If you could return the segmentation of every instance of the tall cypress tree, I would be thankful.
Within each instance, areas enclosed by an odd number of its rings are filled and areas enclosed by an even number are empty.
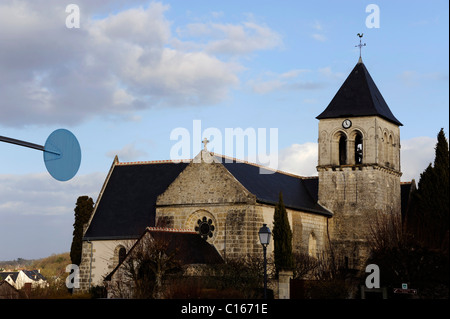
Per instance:
[[[440,200],[436,200],[437,207],[436,208],[438,215],[439,220],[446,225],[448,230],[449,214],[449,165],[450,167],[449,158],[449,147],[448,142],[445,136],[443,129],[442,128],[438,134],[438,141],[436,145],[435,152],[435,158],[434,165],[435,175],[437,180],[439,193],[435,196]]]
[[[279,197],[279,201],[275,208],[274,215],[273,228],[274,250],[274,258],[275,266],[277,274],[278,274],[280,270],[289,270],[293,268],[292,241],[292,233],[283,200],[282,194],[280,191]]]
[[[435,155],[434,166],[430,163],[421,175],[418,185],[418,189],[414,195],[414,201],[413,214],[409,223],[418,239],[431,248],[444,248],[448,249],[449,222],[449,147],[443,129],[441,129],[437,137],[437,143],[435,149]]]
[[[83,227],[89,220],[93,211],[94,204],[92,198],[85,196],[80,196],[77,200],[75,210],[75,221],[73,225],[74,227],[72,244],[71,245],[70,255],[72,264],[80,265],[81,262],[82,246]]]

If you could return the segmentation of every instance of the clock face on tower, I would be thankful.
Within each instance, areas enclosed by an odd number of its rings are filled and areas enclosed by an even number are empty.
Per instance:
[[[351,127],[352,123],[349,119],[347,119],[343,121],[342,124],[343,128],[347,129]]]

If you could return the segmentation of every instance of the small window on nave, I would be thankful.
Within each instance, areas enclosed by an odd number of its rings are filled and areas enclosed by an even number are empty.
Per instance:
[[[118,260],[119,264],[122,263],[126,256],[126,249],[123,247],[121,247],[118,252]]]

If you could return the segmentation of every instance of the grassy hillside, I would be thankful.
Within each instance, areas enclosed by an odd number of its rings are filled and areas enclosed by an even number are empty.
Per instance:
[[[71,264],[70,255],[69,251],[68,253],[55,254],[51,255],[51,256],[39,259],[31,260],[20,258],[16,260],[6,261],[0,261],[0,269],[11,270],[25,269],[29,270],[40,269],[42,274],[46,277],[50,278],[59,277],[65,273],[65,269],[67,265]]]
[[[66,252],[67,253],[55,254],[48,257],[40,259],[35,260],[26,268],[31,269],[40,269],[42,275],[49,279],[62,276],[65,278],[67,274],[65,270],[67,265],[71,264],[70,253]]]
[[[30,295],[27,295],[23,290],[21,293],[20,298],[43,299],[58,299],[62,298],[66,299],[81,298],[90,298],[90,294],[81,294],[71,295],[65,285],[65,280],[68,275],[66,271],[67,265],[71,264],[70,253],[54,254],[48,257],[34,260],[25,260],[20,258],[16,261],[0,262],[0,268],[11,269],[25,269],[29,270],[40,269],[41,274],[47,279],[49,286],[45,288],[37,288],[32,290]]]

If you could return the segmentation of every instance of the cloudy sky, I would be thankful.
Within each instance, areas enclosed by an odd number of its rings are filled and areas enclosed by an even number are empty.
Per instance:
[[[171,158],[171,151],[177,142],[170,135],[179,128],[190,133],[190,144],[182,153],[191,159],[202,146],[193,132],[197,130],[223,133],[215,139],[225,139],[226,129],[242,128],[258,132],[277,128],[278,169],[307,176],[316,175],[318,121],[314,118],[324,110],[358,60],[359,54],[357,33],[364,33],[363,61],[395,116],[404,124],[401,131],[403,181],[419,178],[420,174],[433,159],[437,132],[443,127],[448,137],[448,45],[449,9],[447,0],[383,1],[300,1],[246,0],[234,1],[176,0],[161,1],[77,0],[66,2],[59,0],[0,0],[0,135],[43,145],[51,132],[59,128],[68,128],[78,137],[82,150],[82,163],[77,176],[68,182],[57,182],[46,171],[41,152],[0,142],[0,260],[43,257],[56,253],[69,251],[72,238],[74,206],[79,195],[88,195],[96,199],[115,155],[122,161],[162,160]],[[365,21],[373,12],[365,12],[371,2],[379,7],[379,28],[369,28]],[[67,28],[66,19],[71,23],[73,11],[65,12],[69,3],[77,4],[80,14],[80,28]],[[236,152],[223,147],[222,154],[237,156]]]

